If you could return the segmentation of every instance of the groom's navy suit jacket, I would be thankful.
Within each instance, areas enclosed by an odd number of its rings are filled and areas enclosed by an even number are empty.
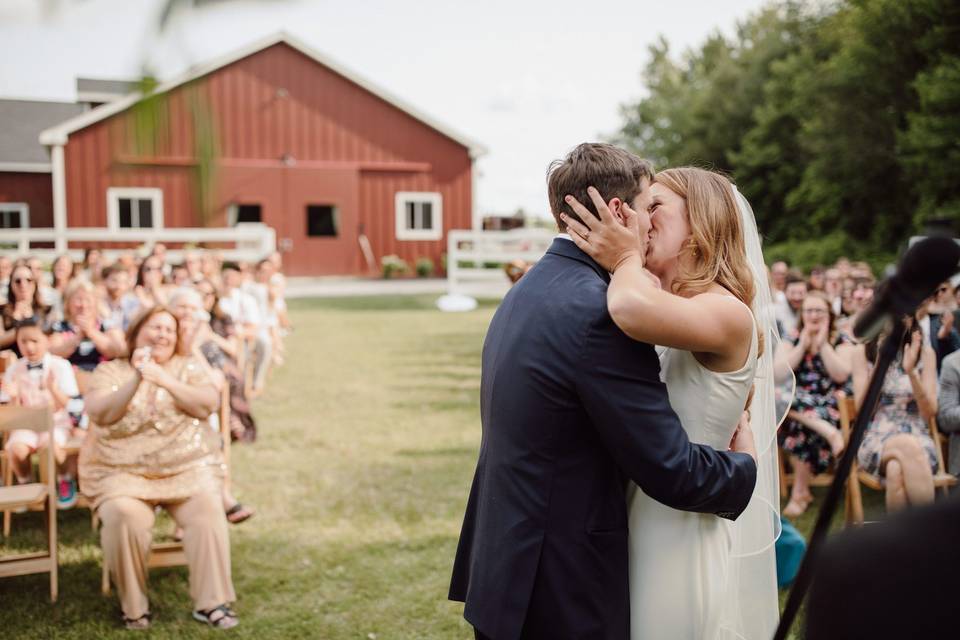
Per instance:
[[[609,275],[569,240],[557,238],[542,260],[513,287],[492,319],[483,348],[481,394],[482,442],[453,570],[450,599],[466,602],[464,617],[482,634],[494,640],[585,638],[626,640],[629,636],[628,553],[626,481],[633,480],[652,498],[674,508],[735,519],[748,504],[756,481],[756,465],[749,455],[719,451],[689,442],[659,378],[659,361],[653,346],[629,339],[613,322],[605,306]]]

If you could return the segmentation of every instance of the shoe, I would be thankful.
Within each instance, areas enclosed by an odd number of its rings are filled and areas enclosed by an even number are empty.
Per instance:
[[[76,481],[69,475],[58,476],[57,487],[57,508],[61,510],[73,508],[77,503],[78,499],[77,486]]]

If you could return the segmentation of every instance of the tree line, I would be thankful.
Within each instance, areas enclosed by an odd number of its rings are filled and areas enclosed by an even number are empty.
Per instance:
[[[613,140],[664,167],[693,164],[727,172],[753,205],[768,259],[786,259],[800,267],[829,263],[841,254],[879,266],[890,261],[908,237],[937,222],[955,227],[960,220],[960,3],[955,0],[846,0],[772,3],[738,24],[734,36],[711,35],[699,47],[675,56],[663,37],[650,48],[650,57],[641,75],[645,98],[621,106],[623,125]]]

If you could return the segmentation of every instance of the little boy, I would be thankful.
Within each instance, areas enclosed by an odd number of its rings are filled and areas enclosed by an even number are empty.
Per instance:
[[[26,318],[16,325],[16,339],[22,357],[6,370],[3,379],[3,391],[11,404],[29,407],[51,406],[54,412],[54,452],[58,467],[57,472],[58,509],[72,508],[78,500],[74,469],[76,465],[75,455],[68,460],[62,448],[71,436],[72,424],[66,405],[79,394],[75,376],[69,361],[49,353],[50,329],[35,318]],[[19,484],[30,483],[32,474],[31,455],[39,449],[49,445],[49,433],[26,430],[14,430],[7,441],[6,456]]]

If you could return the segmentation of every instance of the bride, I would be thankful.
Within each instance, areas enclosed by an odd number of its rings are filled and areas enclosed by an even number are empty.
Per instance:
[[[771,637],[777,625],[778,609],[774,544],[780,530],[776,454],[773,445],[778,418],[775,407],[772,359],[777,340],[771,299],[756,226],[750,206],[725,176],[705,170],[687,167],[660,171],[645,194],[646,211],[636,211],[617,199],[606,204],[594,188],[588,191],[600,216],[600,221],[573,198],[567,201],[585,224],[564,216],[574,242],[612,274],[607,299],[611,318],[632,339],[662,346],[661,371],[672,404],[692,441],[727,450],[742,411],[748,410],[759,451],[757,488],[746,511],[734,523],[711,515],[673,510],[655,501],[634,485],[629,492],[631,636],[634,640],[743,638],[753,640]]]

